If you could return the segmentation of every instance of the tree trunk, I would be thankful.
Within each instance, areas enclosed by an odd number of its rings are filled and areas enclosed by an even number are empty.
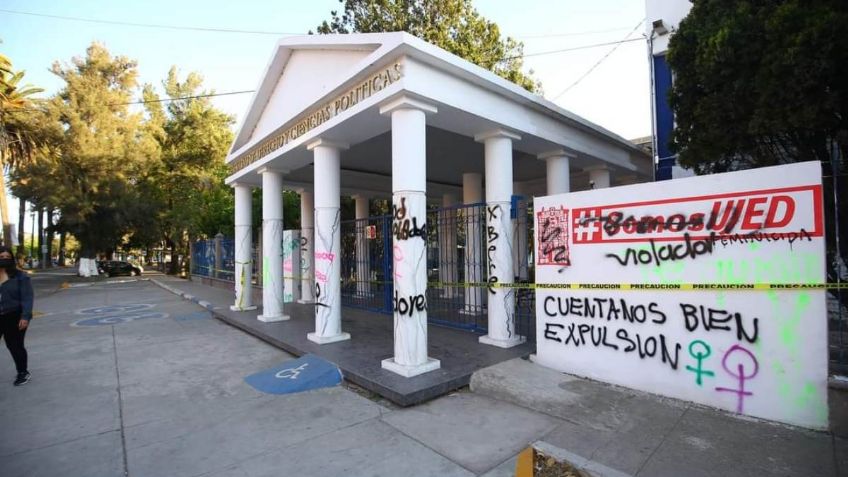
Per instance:
[[[179,267],[176,251],[176,245],[174,240],[168,240],[170,251],[171,259],[168,274],[172,275],[176,275],[178,273]]]
[[[53,243],[54,233],[53,214],[54,210],[53,207],[48,207],[47,210],[46,243],[47,249],[47,259],[46,264],[47,268],[52,268],[53,256]]]
[[[39,268],[45,268],[45,264],[44,255],[42,252],[44,244],[44,235],[43,208],[39,207],[37,210],[38,217],[37,220],[38,236],[37,249],[34,253],[34,256],[38,258],[39,262]]]
[[[25,237],[25,229],[26,201],[19,197],[18,225],[18,231],[17,229],[18,238],[17,256],[19,260],[23,260],[26,256]]]
[[[66,258],[65,256],[66,236],[66,232],[62,231],[60,233],[58,259],[58,265],[63,267],[67,264],[65,262]]]
[[[2,215],[2,220],[3,244],[6,246],[11,248],[12,244],[12,234],[9,209],[8,204],[8,199],[6,194],[5,175],[1,169],[0,172],[0,215]]]

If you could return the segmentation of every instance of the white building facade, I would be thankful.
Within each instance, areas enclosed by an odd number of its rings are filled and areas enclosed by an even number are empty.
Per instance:
[[[284,297],[282,189],[301,193],[301,241],[303,288],[300,302],[315,306],[315,328],[308,339],[322,346],[356,338],[342,328],[340,196],[356,196],[357,219],[368,215],[368,198],[390,198],[392,206],[391,231],[394,355],[382,362],[382,368],[409,378],[439,368],[439,359],[428,352],[428,278],[426,244],[428,230],[438,229],[443,252],[455,254],[457,234],[484,237],[480,241],[469,240],[463,251],[467,262],[486,265],[465,267],[465,281],[507,284],[526,273],[515,247],[527,247],[527,236],[515,228],[513,198],[518,190],[527,197],[648,181],[653,177],[651,159],[627,141],[483,69],[406,33],[318,35],[282,39],[276,47],[227,159],[232,172],[226,182],[235,189],[236,267],[234,310],[257,313],[260,320],[271,322],[288,319]],[[479,343],[507,348],[524,342],[514,326],[515,293],[507,287],[448,289],[444,294],[464,293],[466,302],[486,293],[486,332]],[[427,224],[428,204],[438,204],[450,216],[450,206],[483,202],[486,218],[457,225]],[[251,257],[253,222],[262,219],[263,308],[260,315],[252,302]],[[262,218],[251,217],[251,189],[262,188]],[[441,281],[456,281],[457,272],[447,265],[438,272]],[[356,260],[357,273],[369,275],[367,260]],[[366,297],[371,292],[366,282],[356,292]],[[356,253],[365,248],[357,241]]]

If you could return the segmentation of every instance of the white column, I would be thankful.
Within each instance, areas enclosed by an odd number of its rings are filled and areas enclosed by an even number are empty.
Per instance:
[[[590,188],[593,189],[610,188],[610,170],[604,166],[598,166],[585,169],[589,172]]]
[[[288,303],[296,301],[300,299],[301,277],[301,244],[300,239],[301,235],[299,230],[283,230],[283,279],[284,303]]]
[[[574,156],[561,149],[550,151],[536,156],[540,159],[546,161],[547,195],[557,194],[570,192],[570,159]]]
[[[315,220],[314,262],[315,290],[315,331],[307,336],[309,340],[321,344],[330,343],[350,339],[350,334],[343,332],[341,328],[340,245],[340,152],[348,146],[319,139],[306,146],[314,152]]]
[[[244,184],[234,184],[235,204],[235,215],[234,220],[235,228],[235,303],[230,308],[234,311],[248,311],[257,309],[252,304],[252,211],[252,187]]]
[[[474,136],[476,140],[484,143],[485,157],[486,201],[486,231],[485,235],[488,276],[487,280],[489,301],[488,306],[488,334],[479,338],[481,343],[507,348],[515,346],[523,342],[524,338],[517,334],[515,328],[515,289],[497,287],[501,283],[512,283],[514,278],[512,245],[513,241],[510,215],[512,190],[513,186],[512,141],[520,139],[518,135],[499,129]]]
[[[406,377],[416,376],[440,368],[440,361],[428,357],[427,287],[426,246],[427,233],[426,214],[426,124],[425,113],[436,113],[436,107],[401,95],[380,107],[380,114],[391,114],[392,136],[392,176],[393,210],[392,230],[393,242],[393,284],[394,356],[382,361],[383,368]]]
[[[298,302],[304,304],[310,304],[314,303],[314,290],[315,286],[314,275],[314,218],[315,212],[313,202],[313,192],[302,189],[298,191],[300,195],[301,223],[300,250],[301,256],[301,298]]]
[[[523,281],[529,279],[528,260],[528,228],[526,208],[528,204],[525,199],[518,202],[518,205],[525,208],[525,210],[519,210],[515,217],[511,220],[513,228],[513,251],[514,272],[518,279]],[[514,195],[519,195],[526,198],[524,183],[514,182],[513,187]]]
[[[290,318],[283,313],[284,301],[283,266],[283,177],[281,172],[265,167],[257,171],[262,177],[262,213],[263,217],[262,238],[262,257],[263,289],[262,315],[257,316],[259,320],[265,322],[273,322],[286,320]]]
[[[457,266],[457,238],[456,233],[458,225],[456,209],[452,207],[456,206],[456,199],[454,195],[445,193],[442,197],[442,205],[443,209],[439,214],[439,273],[440,281],[444,283],[456,283],[458,279]],[[443,297],[448,298],[452,298],[457,295],[457,289],[451,286],[443,287]]]
[[[483,281],[483,259],[481,233],[482,227],[480,210],[476,207],[464,208],[463,219],[466,235],[466,240],[464,252],[465,283],[479,283]],[[482,174],[478,173],[463,173],[463,201],[465,205],[483,203],[483,197]],[[475,286],[465,287],[465,306],[459,313],[475,315],[481,314],[483,310],[483,288]]]
[[[361,194],[353,196],[355,203],[355,234],[355,250],[357,290],[357,295],[361,297],[366,297],[370,295],[370,265],[368,241],[366,234],[366,227],[368,226],[369,208],[369,197]]]

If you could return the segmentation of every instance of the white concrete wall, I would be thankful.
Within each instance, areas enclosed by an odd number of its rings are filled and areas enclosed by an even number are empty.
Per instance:
[[[643,184],[535,198],[538,284],[572,284],[572,288],[536,288],[537,363],[565,372],[749,415],[817,429],[827,428],[827,315],[824,289],[771,289],[768,284],[820,284],[826,282],[820,166],[817,161],[792,165],[667,181],[661,185]],[[679,284],[764,285],[763,289],[673,288]],[[664,217],[664,230],[650,230],[642,219],[648,217]],[[621,284],[651,285],[651,288],[620,288]]]

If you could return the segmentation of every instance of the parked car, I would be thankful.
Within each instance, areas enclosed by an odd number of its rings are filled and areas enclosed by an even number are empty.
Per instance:
[[[102,261],[97,263],[99,272],[110,277],[123,275],[136,276],[140,276],[144,271],[141,265],[131,263],[123,261]]]

